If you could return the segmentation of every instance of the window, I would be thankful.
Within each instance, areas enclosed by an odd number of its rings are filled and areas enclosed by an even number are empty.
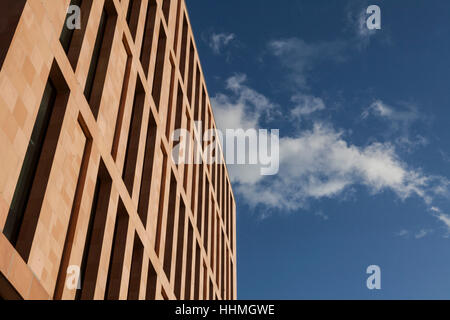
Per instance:
[[[128,300],[138,300],[139,298],[140,285],[141,281],[141,276],[143,257],[144,249],[141,241],[137,233],[135,233],[134,245],[133,250],[131,267],[130,274],[129,286],[128,291]]]
[[[77,0],[72,0],[69,7],[74,5],[80,8],[81,15],[80,20],[81,24],[80,29],[69,29],[67,26],[67,22],[74,13],[74,12],[68,10],[67,14],[60,37],[60,42],[63,48],[66,53],[70,63],[73,69],[75,69],[77,64],[81,49],[84,37],[86,31],[90,13],[92,6],[93,1]]]
[[[0,1],[0,22],[1,20],[0,29],[0,68],[2,67],[18,24],[27,0],[15,0],[13,1]]]
[[[133,40],[135,40],[137,28],[139,20],[140,11],[141,5],[142,0],[130,0],[127,12],[127,16],[126,17],[127,21]]]
[[[158,43],[156,62],[154,74],[153,86],[152,93],[153,99],[158,110],[159,110],[160,102],[161,95],[162,83],[164,76],[164,67],[166,48],[166,35],[161,25]]]
[[[28,147],[13,197],[3,233],[15,247],[24,260],[28,260],[34,235],[37,225],[50,174],[55,152],[63,121],[67,104],[69,93],[67,85],[62,79],[64,79],[56,63],[54,63],[51,70],[50,76],[47,82],[32,132]]]
[[[103,91],[112,45],[117,18],[117,13],[115,12],[114,5],[111,0],[107,0],[101,16],[98,32],[87,77],[84,93],[85,96],[88,101],[95,118],[97,118]]]
[[[157,6],[156,0],[149,0],[148,7],[146,17],[143,40],[143,44],[141,48],[140,58],[141,64],[146,75],[148,74],[150,59],[151,52],[152,50],[153,36],[155,25]]]
[[[107,216],[112,185],[112,181],[106,168],[105,164],[101,161],[100,165],[94,194],[86,239],[80,271],[80,275],[82,284],[81,289],[77,289],[76,300],[92,300],[94,296],[99,267]]]

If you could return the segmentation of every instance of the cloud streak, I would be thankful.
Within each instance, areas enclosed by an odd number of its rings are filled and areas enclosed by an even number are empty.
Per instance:
[[[280,142],[280,171],[277,176],[267,177],[259,175],[259,167],[244,165],[230,170],[233,182],[237,183],[235,188],[250,205],[283,210],[293,210],[306,207],[310,201],[323,198],[332,198],[340,196],[355,186],[365,187],[372,195],[390,190],[403,200],[416,195],[430,205],[435,195],[448,193],[448,182],[446,178],[424,174],[420,168],[413,168],[400,158],[394,144],[374,142],[365,146],[357,146],[347,141],[345,131],[336,129],[330,124],[313,119],[312,129],[299,131],[296,135],[281,137]],[[227,89],[232,92],[231,97],[221,93],[211,100],[218,119],[225,118],[218,125],[220,129],[243,127],[258,127],[262,113],[276,108],[274,103],[262,94],[251,88],[245,83],[246,77],[241,75],[228,78]],[[326,108],[322,101],[316,100],[315,105],[321,107],[308,110]]]
[[[235,34],[231,33],[212,33],[209,39],[209,45],[215,54],[220,54],[222,53],[224,48],[230,44],[236,38]]]

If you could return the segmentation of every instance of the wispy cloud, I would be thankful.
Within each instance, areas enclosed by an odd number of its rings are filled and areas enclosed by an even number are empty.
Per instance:
[[[409,234],[409,231],[405,229],[403,229],[395,233],[395,236],[402,237],[406,238]]]
[[[410,238],[418,240],[422,239],[429,235],[433,233],[435,231],[432,229],[420,229],[420,230],[415,232],[411,232],[405,229],[403,229],[395,233],[395,236],[403,238]]]
[[[292,210],[305,207],[310,200],[340,196],[355,185],[366,187],[369,192],[373,194],[391,190],[402,200],[416,195],[430,204],[437,194],[448,193],[448,180],[443,177],[425,174],[421,169],[412,167],[400,158],[394,144],[374,142],[361,147],[347,142],[345,131],[335,129],[331,124],[313,119],[313,129],[302,130],[291,136],[285,136],[280,139],[280,170],[278,176],[268,177],[261,176],[258,169],[252,170],[251,166],[242,166],[237,170],[231,170],[232,180],[237,183],[236,189],[253,206],[261,205],[271,208]],[[246,77],[241,75],[228,79],[227,86],[232,95],[219,94],[211,100],[218,118],[230,119],[229,123],[218,123],[221,130],[238,125],[259,127],[260,113],[257,106],[261,106],[260,111],[273,109],[276,104],[262,94],[251,88],[245,83]]]
[[[415,232],[414,238],[417,239],[421,239],[425,237],[434,231],[430,229],[421,229],[421,230],[416,233]]]
[[[300,120],[302,117],[308,116],[314,113],[325,109],[325,103],[321,98],[309,95],[298,93],[291,97],[291,100],[295,105],[291,111],[291,115]]]
[[[386,122],[387,126],[385,133],[390,139],[395,135],[395,141],[397,145],[404,148],[409,151],[412,151],[418,147],[424,146],[428,144],[428,140],[421,135],[411,133],[413,125],[419,122],[427,122],[428,120],[426,116],[421,114],[416,106],[410,103],[402,103],[402,108],[397,107],[395,108],[381,100],[377,100],[364,110],[361,116],[365,120],[372,117]]]
[[[300,88],[304,89],[308,87],[308,82],[310,74],[316,64],[326,61],[344,61],[344,50],[346,46],[345,42],[339,40],[310,43],[298,38],[289,38],[287,39],[280,39],[269,42],[268,46],[270,53],[280,58],[280,62],[290,71],[289,74],[294,83],[297,90]]]
[[[447,231],[447,236],[450,235],[450,215],[443,212],[442,211],[440,208],[432,206],[430,210],[433,214],[439,221],[443,223]]]
[[[235,34],[231,33],[212,33],[209,38],[209,45],[215,54],[220,54],[222,53],[224,48],[230,44],[236,38]]]
[[[322,212],[324,211],[318,211],[315,213],[315,217],[316,216],[326,221],[327,220],[329,219],[329,216],[324,213]]]

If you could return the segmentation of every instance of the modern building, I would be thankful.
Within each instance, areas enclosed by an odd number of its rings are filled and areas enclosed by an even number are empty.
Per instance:
[[[236,299],[236,208],[228,173],[224,161],[176,164],[172,154],[182,146],[194,150],[194,142],[203,147],[202,132],[216,127],[186,7],[184,0],[1,0],[0,8],[0,298],[9,299]],[[192,143],[170,139],[173,130],[186,128]],[[215,156],[223,160],[222,149],[218,144]]]

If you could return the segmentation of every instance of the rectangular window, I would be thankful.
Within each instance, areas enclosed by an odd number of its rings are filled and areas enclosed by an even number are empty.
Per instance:
[[[78,30],[73,26],[68,24],[72,24],[77,20],[76,15],[73,20],[72,16],[73,16],[77,14],[77,12],[71,9],[75,6],[81,9],[81,0],[71,0],[71,1],[68,8],[66,18],[64,22],[63,28],[59,39],[63,48],[66,53],[68,53],[70,46],[75,30]]]
[[[203,262],[203,295],[202,297],[205,301],[208,297],[207,295],[208,283],[208,270],[205,262]]]
[[[177,247],[176,258],[175,281],[175,294],[177,299],[181,299],[181,282],[182,276],[183,258],[185,250],[184,246],[185,224],[185,210],[186,210],[184,202],[181,199],[180,202],[179,216],[178,225],[177,242],[176,249]]]
[[[141,276],[143,257],[144,249],[141,241],[136,231],[135,235],[131,266],[130,275],[128,294],[128,300],[138,300],[139,298],[140,285],[141,281]]]
[[[195,277],[194,296],[194,300],[199,300],[200,286],[200,272],[201,254],[200,245],[195,240],[196,244],[196,250],[195,269]]]
[[[212,280],[210,278],[209,283],[209,300],[213,300],[214,296],[214,289]]]
[[[193,172],[191,190],[191,210],[195,215],[195,203],[197,194],[196,193],[197,181],[198,173],[200,166],[197,164],[193,164]]]
[[[194,79],[193,80],[194,74],[194,61],[195,53],[193,44],[193,40],[191,40],[189,57],[188,80],[187,93],[190,105],[192,106],[193,91],[193,87]]]
[[[164,256],[164,262],[163,267],[167,277],[170,281],[171,277],[172,255],[173,250],[174,234],[175,215],[177,195],[177,182],[172,172],[171,177],[169,196],[169,203],[167,217],[166,234]]]
[[[217,220],[216,216],[215,203],[211,195],[211,238],[210,257],[210,263],[212,270],[216,270],[214,268],[215,244],[216,239],[215,238],[215,232]]]
[[[191,279],[192,275],[193,253],[193,228],[190,222],[189,224],[188,231],[187,248],[186,269],[185,290],[184,300],[189,300],[191,297]]]
[[[225,266],[225,260],[226,256],[225,249],[225,238],[223,232],[221,235],[222,250],[221,253],[222,254],[221,259],[221,285],[222,295],[222,299],[225,299],[225,277],[226,273]]]
[[[209,227],[209,212],[210,194],[209,190],[210,186],[208,182],[206,181],[205,185],[204,206],[204,227],[203,244],[205,251],[208,253]]]
[[[150,112],[145,145],[145,151],[143,167],[140,190],[140,194],[138,206],[138,213],[141,220],[142,224],[146,227],[149,208],[149,203],[151,186],[153,174],[153,170],[154,160],[156,141],[157,131],[156,122],[154,118],[152,113]]]
[[[150,0],[148,4],[146,19],[143,38],[143,43],[141,49],[140,58],[141,64],[146,75],[148,74],[150,59],[152,48],[153,38],[155,26],[157,7],[156,0]]]
[[[156,298],[156,292],[157,276],[156,272],[153,266],[151,261],[149,261],[148,274],[147,279],[146,298],[146,300],[155,300]]]
[[[133,40],[135,40],[138,23],[139,21],[140,11],[142,0],[130,0],[127,12],[127,16],[126,17],[127,21]]]
[[[181,4],[181,0],[177,0],[177,4],[176,23],[174,40],[174,49],[175,55],[178,55],[177,48],[178,50],[178,39],[180,18]]]
[[[186,16],[182,15],[184,16],[183,21],[183,27],[181,45],[180,65],[180,69],[181,75],[184,81],[185,76],[186,58],[187,46],[188,28]]]
[[[67,14],[60,37],[60,42],[63,48],[66,53],[70,63],[73,69],[77,68],[76,67],[81,50],[82,44],[87,27],[89,16],[92,6],[93,1],[72,0],[68,8]],[[69,22],[73,22],[73,16],[76,12],[70,10],[70,6],[78,6],[80,10],[81,17],[79,17],[81,23],[79,29],[75,28],[69,28],[67,24]]]
[[[27,0],[15,0],[13,1],[0,1],[0,21],[2,22],[0,26],[0,69],[2,67],[16,30],[18,24]]]
[[[127,101],[127,97],[128,93],[130,78],[132,63],[132,59],[133,61],[131,50],[124,35],[123,40],[123,45],[124,49],[127,54],[127,60],[126,65],[122,87],[120,102],[115,129],[114,138],[112,146],[111,154],[114,160],[116,161],[121,134],[125,109],[125,105]]]
[[[160,149],[163,155],[163,162],[161,175],[160,194],[158,212],[156,231],[155,250],[159,258],[161,240],[162,228],[163,217],[164,213],[165,199],[165,190],[166,188],[168,159],[167,155],[164,150]]]
[[[198,196],[197,205],[197,215],[196,219],[197,223],[197,228],[201,236],[203,236],[202,229],[203,208],[203,204],[204,194],[203,188],[204,182],[203,184],[204,178],[204,166],[202,163],[200,166],[199,178],[198,189],[197,198]]]
[[[119,199],[113,239],[112,250],[111,248],[110,265],[108,271],[108,278],[105,293],[105,298],[108,300],[118,300],[120,293],[120,287],[122,279],[123,268],[125,253],[128,229],[129,221],[129,217],[125,207],[121,199]]]
[[[200,84],[200,73],[198,65],[197,64],[196,81],[196,87],[195,104],[193,107],[191,103],[191,107],[194,111],[194,117],[195,121],[200,121],[200,111],[201,113],[200,106],[200,98],[202,86]]]
[[[111,0],[107,0],[101,16],[97,35],[85,86],[84,95],[88,101],[95,118],[97,118],[104,87],[109,60],[111,52],[117,18],[117,13]]]
[[[38,222],[43,201],[50,174],[59,137],[67,105],[69,94],[69,89],[55,61],[47,82],[32,132],[31,136],[9,211],[3,232],[25,261],[27,261]]]
[[[218,218],[216,222],[216,243],[215,254],[216,260],[215,267],[216,281],[217,287],[219,287],[220,273],[220,244],[221,236],[220,238],[221,229],[220,218]]]
[[[92,300],[94,296],[98,273],[105,229],[112,185],[112,181],[110,176],[103,161],[101,160],[92,204],[85,244],[80,271],[80,275],[82,284],[81,289],[77,289],[76,300]]]
[[[92,139],[85,125],[80,115],[79,120],[79,124],[83,131],[86,139],[86,141],[81,164],[78,176],[78,180],[77,184],[71,212],[64,245],[64,247],[58,273],[57,283],[54,294],[54,299],[61,300],[66,282],[67,270],[69,266],[69,262],[72,252],[75,236],[77,229],[77,223],[79,219],[82,198],[86,184],[86,180],[92,148]]]
[[[167,140],[170,142],[172,131],[172,121],[173,109],[175,86],[175,67],[171,59],[171,76],[169,94],[169,100],[167,109],[166,124],[166,128],[165,132]]]
[[[160,104],[162,84],[164,77],[164,69],[166,49],[166,35],[162,26],[161,25],[160,31],[157,50],[156,63],[155,67],[153,84],[152,93],[153,99],[158,110],[159,110]]]
[[[162,8],[163,12],[167,25],[169,24],[170,12],[171,4],[171,0],[164,0],[163,3]]]
[[[139,77],[138,75],[136,86],[134,100],[130,123],[128,138],[123,171],[122,177],[125,184],[130,195],[132,195],[133,189],[134,180],[136,171],[136,166],[141,132],[143,111],[144,110],[145,96],[145,91]]]
[[[192,142],[191,136],[192,138],[191,125],[191,119],[189,118],[189,114],[186,110],[186,121],[187,123],[186,128],[186,132],[190,134],[187,138],[186,145],[186,160],[184,167],[183,187],[184,187],[186,194],[188,194],[188,185],[190,170],[190,163],[192,163],[192,154],[191,150]]]

